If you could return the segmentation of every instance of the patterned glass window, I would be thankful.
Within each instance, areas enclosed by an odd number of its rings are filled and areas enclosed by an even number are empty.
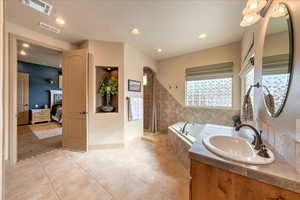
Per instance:
[[[232,107],[232,77],[227,77],[229,78],[217,78],[213,79],[195,80],[187,80],[186,83],[186,105],[188,106],[192,106],[215,107]]]
[[[288,86],[287,86],[289,82],[290,74],[272,74],[268,75],[264,75],[262,84],[269,87],[267,87],[271,94],[273,95],[274,99],[275,106],[275,110],[279,110],[280,107],[284,101],[286,96]]]

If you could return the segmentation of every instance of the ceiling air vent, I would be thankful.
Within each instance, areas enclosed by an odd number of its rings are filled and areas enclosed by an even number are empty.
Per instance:
[[[45,14],[49,16],[51,13],[53,6],[46,2],[41,0],[21,0],[23,4],[36,10]]]
[[[57,33],[57,34],[61,32],[61,30],[57,28],[42,22],[39,23],[41,24],[39,24],[41,28],[42,28],[48,31],[52,32]]]

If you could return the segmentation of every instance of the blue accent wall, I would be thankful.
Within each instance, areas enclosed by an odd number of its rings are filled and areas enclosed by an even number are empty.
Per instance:
[[[52,67],[45,66],[29,63],[18,61],[18,72],[28,73],[29,75],[29,103],[30,109],[35,108],[36,103],[37,104],[39,109],[40,108],[44,108],[44,104],[50,106],[50,94],[49,90],[55,90],[59,89],[59,74],[61,74],[61,69]],[[54,84],[50,84],[48,81],[50,80],[54,80],[55,82]]]

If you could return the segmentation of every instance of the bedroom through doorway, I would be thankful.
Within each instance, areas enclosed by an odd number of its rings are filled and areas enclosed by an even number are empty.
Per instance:
[[[63,121],[62,108],[62,65],[63,55],[61,51],[55,50],[17,39],[17,114],[17,157],[18,161],[26,159],[35,156],[39,154],[48,152],[62,147],[62,125]]]

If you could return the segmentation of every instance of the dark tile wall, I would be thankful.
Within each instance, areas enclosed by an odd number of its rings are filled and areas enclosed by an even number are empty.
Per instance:
[[[146,68],[144,70],[144,74],[147,74],[147,85],[144,86],[144,129],[148,129],[151,127],[149,127],[151,119],[152,113],[152,109],[153,103],[152,105],[153,99],[153,73],[150,69]]]

